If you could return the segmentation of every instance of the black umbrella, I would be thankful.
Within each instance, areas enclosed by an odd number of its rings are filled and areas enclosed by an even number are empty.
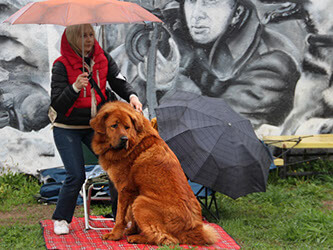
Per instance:
[[[158,129],[161,136],[177,156],[187,177],[192,181],[201,184],[214,190],[225,194],[234,199],[247,194],[255,192],[265,192],[269,168],[272,161],[271,155],[265,145],[256,137],[250,121],[241,116],[232,109],[226,102],[219,98],[213,98],[182,91],[176,91],[174,94],[166,96],[161,100],[160,104],[156,109]]]

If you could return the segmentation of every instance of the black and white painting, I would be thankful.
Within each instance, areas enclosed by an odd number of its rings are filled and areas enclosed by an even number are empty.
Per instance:
[[[125,42],[110,52],[122,66],[123,71],[136,87],[147,107],[152,107],[150,95],[156,95],[157,102],[164,94],[173,89],[182,89],[226,100],[232,108],[250,120],[259,135],[276,134],[299,134],[328,133],[332,132],[332,68],[332,35],[333,19],[330,15],[333,9],[333,3],[328,0],[311,1],[264,0],[174,0],[161,2],[151,1],[150,9],[166,23],[159,29],[157,46],[154,84],[155,92],[147,91],[146,87],[150,80],[147,76],[148,52],[152,42],[152,31],[143,25],[136,25],[127,30]]]
[[[56,152],[51,135],[50,123],[47,114],[50,101],[49,92],[50,78],[49,47],[47,31],[47,26],[35,25],[18,25],[0,24],[0,134],[0,168],[9,168],[14,171],[19,170],[29,173],[34,173],[36,169],[41,169],[48,166],[61,164],[59,158],[55,157]],[[1,21],[8,17],[30,1],[24,0],[0,0],[0,17]]]
[[[134,25],[121,24],[105,25],[102,32],[100,27],[96,27],[97,36],[104,49],[113,56],[127,79],[135,88],[144,106],[146,118],[152,118],[159,101],[165,94],[176,89],[181,89],[217,98],[222,98],[236,111],[250,120],[259,137],[263,135],[333,133],[333,88],[332,83],[333,49],[333,2],[329,0],[132,0],[152,12],[164,21],[163,25],[138,24]],[[64,27],[52,25],[16,25],[0,24],[0,167],[18,168],[33,174],[36,169],[59,166],[61,162],[54,147],[51,128],[47,115],[49,103],[50,73],[53,61],[59,56],[59,43]],[[26,4],[28,0],[0,0],[0,22]]]

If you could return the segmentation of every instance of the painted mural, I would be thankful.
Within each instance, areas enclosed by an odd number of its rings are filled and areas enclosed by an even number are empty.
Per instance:
[[[333,133],[333,88],[332,83],[333,49],[333,1],[327,0],[132,0],[152,12],[164,21],[163,25],[140,24],[134,25],[108,25],[96,28],[98,39],[106,51],[111,54],[120,67],[122,72],[134,86],[145,108],[145,115],[149,118],[154,117],[154,110],[163,96],[178,89],[190,91],[217,98],[222,98],[235,110],[250,120],[258,135]],[[49,104],[50,74],[52,63],[59,54],[59,41],[64,27],[49,25],[16,25],[0,24],[0,167],[15,165],[27,172],[34,173],[35,169],[39,169],[61,165],[61,161],[54,147],[50,124],[47,114]],[[28,0],[0,0],[0,22],[29,2]]]

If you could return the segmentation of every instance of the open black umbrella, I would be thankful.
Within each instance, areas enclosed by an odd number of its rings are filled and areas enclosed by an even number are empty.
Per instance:
[[[241,116],[237,113],[225,102],[219,98],[213,98],[182,91],[176,91],[174,94],[166,96],[161,100],[160,104],[156,109],[156,113],[158,128],[161,137],[162,137],[177,156],[187,177],[192,181],[201,184],[214,190],[225,194],[234,199],[247,194],[255,192],[265,192],[269,168],[272,162],[272,158],[268,150],[265,146],[256,136],[251,125],[250,121]]]

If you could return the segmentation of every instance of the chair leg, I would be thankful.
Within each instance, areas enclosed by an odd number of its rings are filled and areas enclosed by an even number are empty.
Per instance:
[[[90,229],[89,228],[89,217],[87,205],[87,199],[86,188],[87,180],[89,179],[86,179],[82,187],[82,193],[83,199],[84,211],[85,227],[86,230]]]
[[[208,205],[208,189],[207,187],[203,187],[199,190],[200,191],[195,194],[199,202],[204,208],[208,213],[214,217],[214,219],[218,220],[220,219],[219,216],[218,208],[215,195],[216,192],[214,190],[213,193],[209,196],[211,196],[211,200]],[[212,203],[213,201],[214,203],[215,208],[216,212],[216,215],[210,210]],[[199,195],[203,188],[205,189],[205,196],[203,197],[199,197]],[[204,199],[205,202],[202,202],[201,199]]]
[[[84,183],[82,187],[82,193],[84,209],[85,225],[85,230],[91,229],[96,230],[109,230],[113,228],[100,228],[94,227],[89,224],[89,221],[114,221],[114,219],[112,218],[91,218],[90,215],[90,209],[91,201],[94,200],[109,200],[109,198],[102,197],[96,198],[92,198],[92,190],[94,186],[94,184],[91,184],[86,192],[86,189],[88,178]]]
[[[287,177],[288,165],[288,161],[287,163],[288,159],[288,151],[284,149],[282,149],[282,150],[284,165],[282,166],[280,178],[284,179]]]
[[[218,208],[215,194],[217,193],[214,191],[213,192],[211,195],[211,200],[208,208],[210,209],[212,204],[213,204],[214,201],[214,204],[216,212],[216,216],[219,220],[220,219],[219,212]]]
[[[199,202],[203,207],[203,208],[207,210],[210,215],[214,217],[214,219],[218,220],[220,219],[219,214],[216,198],[215,194],[217,193],[214,191],[212,191],[211,195],[211,199],[208,205],[208,188],[202,185],[201,186],[199,189],[199,190],[194,193],[196,197]],[[213,203],[214,202],[216,212],[216,216],[210,209]],[[201,195],[199,194],[203,191],[204,191],[204,195],[199,196]],[[204,202],[202,200],[203,198]]]

